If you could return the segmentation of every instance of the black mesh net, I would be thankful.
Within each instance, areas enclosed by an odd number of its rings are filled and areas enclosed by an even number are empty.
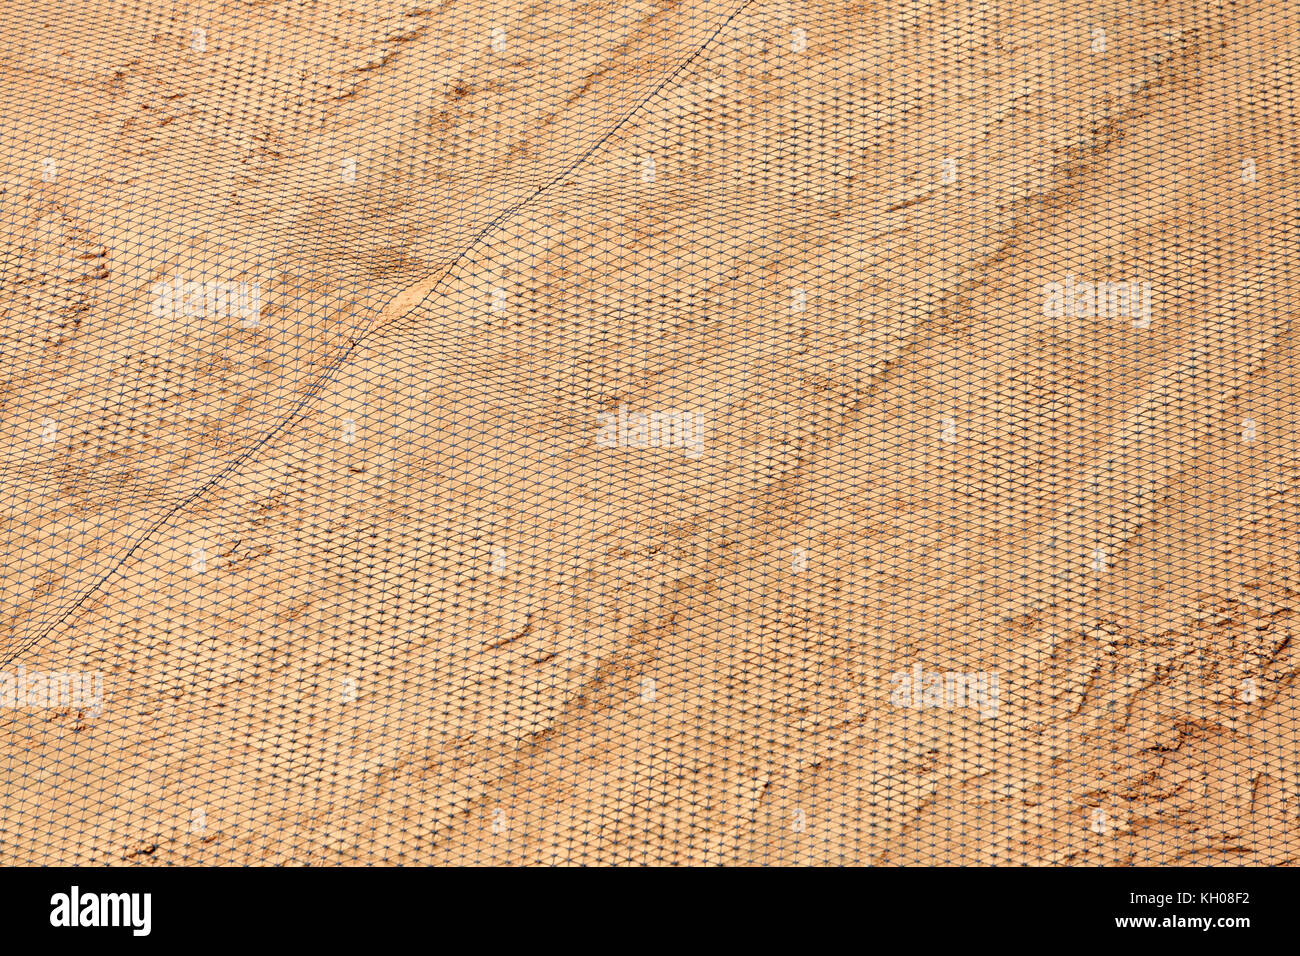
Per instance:
[[[1295,692],[1300,601],[1297,338],[1296,72],[1300,18],[1293,4],[1189,0],[887,0],[883,4],[710,0],[10,2],[1,13],[0,473],[4,563],[0,611],[0,863],[347,863],[1046,864],[1285,863],[1300,852],[1300,739]]]

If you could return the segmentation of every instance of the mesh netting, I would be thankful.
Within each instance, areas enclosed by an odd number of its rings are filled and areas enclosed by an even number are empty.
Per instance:
[[[1295,94],[1300,12],[1283,0],[887,0],[877,3],[704,0],[14,1],[1,10],[0,472],[4,563],[0,616],[0,863],[661,863],[1044,864],[1285,863],[1300,853],[1300,737],[1295,690],[1300,603],[1300,480],[1294,299],[1300,269]]]

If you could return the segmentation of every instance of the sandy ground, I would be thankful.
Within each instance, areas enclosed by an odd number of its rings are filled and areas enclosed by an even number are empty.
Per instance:
[[[1284,2],[1161,2],[454,2],[53,3],[16,0],[0,11],[0,423],[0,863],[1276,864],[1300,858],[1300,661],[1300,372],[1300,179],[1295,96],[1300,12]]]

